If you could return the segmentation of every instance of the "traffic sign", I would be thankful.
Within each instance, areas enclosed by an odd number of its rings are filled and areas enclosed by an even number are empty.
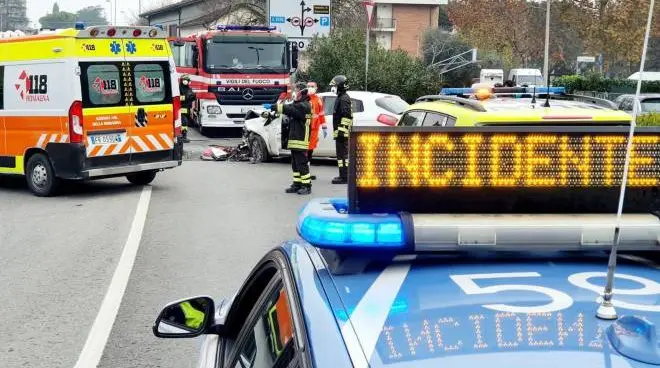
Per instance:
[[[270,26],[274,26],[283,33],[290,39],[296,39],[304,43],[316,35],[321,36],[325,36],[329,34],[331,23],[331,17],[330,0],[269,0],[269,14]]]
[[[596,61],[596,58],[592,56],[578,56],[577,58],[577,62],[581,62],[592,63]]]
[[[373,12],[375,6],[375,2],[373,1],[364,1],[363,0],[362,5],[365,6],[367,17],[367,22],[370,26],[372,22]]]

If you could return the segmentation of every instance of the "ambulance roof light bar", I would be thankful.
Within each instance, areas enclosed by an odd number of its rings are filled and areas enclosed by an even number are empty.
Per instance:
[[[404,254],[424,252],[503,251],[608,251],[614,242],[613,237],[616,219],[609,214],[504,215],[482,214],[478,215],[462,214],[350,214],[346,212],[347,204],[346,199],[313,199],[302,209],[298,221],[298,231],[302,238],[317,248],[348,251],[363,251],[368,250]],[[660,251],[660,218],[649,214],[625,214],[622,218],[620,230],[620,248],[624,251]]]
[[[166,38],[165,32],[160,28],[156,26],[92,26],[79,30],[76,38],[158,38]]]

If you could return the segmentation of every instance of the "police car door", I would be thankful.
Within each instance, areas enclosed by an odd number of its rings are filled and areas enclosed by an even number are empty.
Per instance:
[[[132,119],[132,124],[130,129],[133,142],[131,154],[131,163],[138,163],[171,158],[174,142],[174,120],[173,96],[178,96],[178,85],[172,76],[176,72],[166,38],[162,37],[153,38],[144,34],[137,37],[123,40],[126,58],[125,73],[129,74],[130,79],[127,84],[130,89],[128,93],[128,102]]]

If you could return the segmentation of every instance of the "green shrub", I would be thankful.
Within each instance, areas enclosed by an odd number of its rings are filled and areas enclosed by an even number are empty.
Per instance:
[[[642,126],[660,126],[660,113],[647,113],[639,116],[638,115],[637,121],[637,125]]]
[[[568,93],[572,93],[576,91],[589,91],[604,92],[627,93],[634,93],[637,83],[636,81],[625,79],[612,79],[604,78],[598,75],[583,76],[573,75],[558,77],[552,83],[553,85],[566,87]],[[642,82],[642,93],[660,93],[660,81]]]

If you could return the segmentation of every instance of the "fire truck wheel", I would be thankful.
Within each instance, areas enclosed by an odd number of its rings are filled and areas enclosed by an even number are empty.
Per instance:
[[[250,152],[253,162],[258,163],[262,162],[266,162],[270,160],[270,158],[265,142],[262,137],[256,134],[251,133],[248,139],[249,142]]]
[[[55,173],[50,161],[46,155],[41,153],[36,153],[29,158],[26,169],[26,176],[28,187],[36,196],[45,197],[55,194],[61,180],[55,176]]]
[[[131,174],[127,175],[127,180],[131,183],[135,185],[145,185],[149,184],[155,179],[156,175],[156,171],[151,170],[153,171],[145,171]]]

